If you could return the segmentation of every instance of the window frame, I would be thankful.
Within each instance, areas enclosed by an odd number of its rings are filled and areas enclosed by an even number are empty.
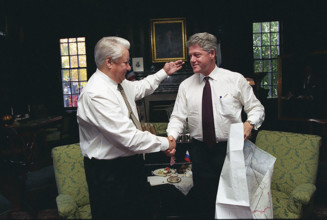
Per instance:
[[[256,81],[261,85],[257,85],[257,88],[264,88],[267,92],[267,98],[276,99],[278,98],[278,64],[278,58],[282,53],[282,24],[280,20],[276,19],[268,21],[251,21],[252,33],[252,48],[253,68],[254,74],[257,79]],[[278,22],[278,26],[277,30],[272,30],[270,24],[274,22]],[[263,35],[268,36],[269,44],[262,43],[263,41]],[[255,36],[260,36],[260,45],[255,45]],[[260,23],[260,30],[255,32],[254,28],[254,24]],[[269,30],[264,30],[264,32],[262,27],[264,23],[269,23]],[[263,56],[263,48],[268,48],[267,56]],[[273,42],[272,37],[270,36],[277,34],[277,42]],[[260,70],[258,72],[258,65]],[[259,53],[256,51],[259,50]],[[271,49],[274,48],[274,50]]]
[[[80,94],[82,90],[86,84],[88,79],[87,74],[87,62],[86,41],[86,37],[67,37],[65,38],[60,38],[59,41],[60,53],[61,71],[61,80],[63,104],[64,109],[68,110],[77,108],[77,102]]]

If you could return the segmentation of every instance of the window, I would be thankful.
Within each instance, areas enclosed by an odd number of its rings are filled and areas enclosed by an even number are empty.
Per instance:
[[[61,64],[62,83],[64,107],[66,108],[77,107],[77,103],[79,95],[87,82],[87,67],[86,56],[85,41],[85,37],[79,37],[77,38],[68,38],[60,39]]]
[[[277,92],[278,70],[278,56],[280,53],[280,45],[279,26],[280,26],[278,21],[274,21],[270,22],[261,22],[253,23],[253,48],[254,66],[254,70],[255,74],[259,77],[263,76],[261,83],[261,87],[268,90],[268,98],[277,98]]]

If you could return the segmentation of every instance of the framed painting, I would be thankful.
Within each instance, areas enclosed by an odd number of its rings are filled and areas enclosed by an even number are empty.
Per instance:
[[[152,61],[153,63],[166,62],[180,60],[187,61],[186,40],[187,37],[186,32],[186,18],[164,18],[162,19],[151,19],[151,39]]]
[[[293,54],[289,55],[284,55],[279,57],[279,71],[278,94],[278,113],[279,119],[285,119],[306,120],[312,118],[327,118],[327,90],[326,92],[327,84],[327,51],[320,51],[302,55],[297,55]]]

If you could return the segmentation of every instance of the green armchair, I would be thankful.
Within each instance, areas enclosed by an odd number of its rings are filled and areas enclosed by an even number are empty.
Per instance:
[[[84,170],[84,164],[83,157],[81,153],[80,145],[77,143],[75,144],[65,145],[56,147],[52,149],[52,155],[55,174],[56,182],[58,190],[58,195],[56,199],[58,210],[60,216],[66,219],[92,219],[91,213],[88,189],[86,178]]]
[[[314,135],[291,133],[292,132],[271,131],[263,130],[258,132],[255,143],[257,146],[276,157],[276,161],[274,167],[274,172],[272,178],[272,183],[271,187],[273,204],[273,210],[274,218],[282,219],[291,218],[303,218],[305,207],[309,210],[313,203],[313,196],[316,189],[315,185],[316,181],[318,165],[319,151],[321,137]]]
[[[167,137],[167,133],[166,131],[168,124],[167,122],[152,122],[150,123],[154,126],[155,130],[155,134],[159,136],[162,136]]]

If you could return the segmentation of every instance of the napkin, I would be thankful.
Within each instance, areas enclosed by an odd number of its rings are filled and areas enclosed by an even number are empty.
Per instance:
[[[167,181],[167,177],[155,176],[149,176],[148,175],[147,180],[150,184],[152,186],[160,185],[169,183]]]

